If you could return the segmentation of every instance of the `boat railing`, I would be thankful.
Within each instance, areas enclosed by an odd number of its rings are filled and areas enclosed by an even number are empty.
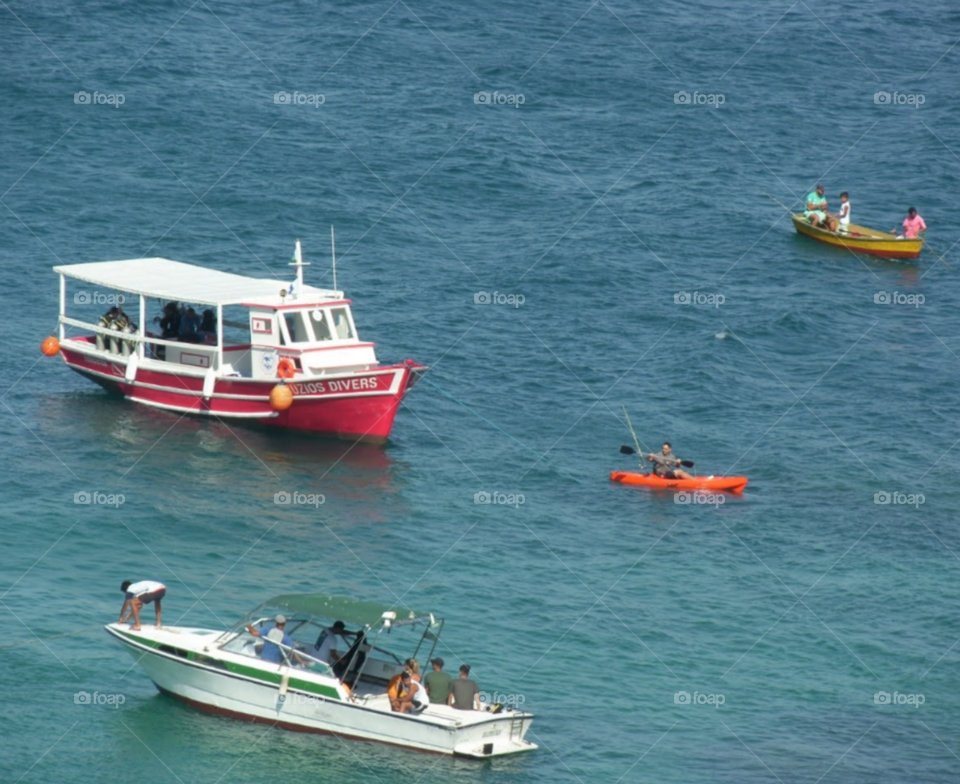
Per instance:
[[[166,339],[146,334],[139,328],[134,332],[128,332],[83,321],[60,315],[59,320],[60,324],[77,327],[101,335],[110,340],[109,345],[103,348],[111,353],[128,356],[132,353],[131,344],[142,343],[148,345],[167,346],[184,349],[188,347],[192,351],[198,351],[216,356],[218,352],[218,346],[214,344],[194,343]],[[230,350],[231,347],[225,346],[224,350]]]

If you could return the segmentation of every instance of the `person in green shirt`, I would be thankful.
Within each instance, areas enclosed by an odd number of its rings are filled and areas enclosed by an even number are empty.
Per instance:
[[[431,662],[433,670],[424,677],[423,682],[428,694],[430,702],[436,704],[446,704],[449,696],[452,680],[451,676],[443,671],[444,662],[442,658],[434,658]]]
[[[837,230],[837,218],[826,211],[828,204],[824,196],[825,190],[823,184],[818,184],[814,190],[806,196],[805,203],[804,217],[815,227],[822,227],[834,232]]]

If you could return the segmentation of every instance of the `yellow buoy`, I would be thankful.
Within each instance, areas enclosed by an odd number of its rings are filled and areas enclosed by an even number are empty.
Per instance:
[[[291,407],[293,403],[293,394],[285,384],[281,382],[272,389],[270,395],[270,404],[274,411],[285,411]]]
[[[60,350],[60,346],[58,338],[54,336],[50,336],[43,340],[41,346],[41,350],[44,355],[48,357],[56,356]]]

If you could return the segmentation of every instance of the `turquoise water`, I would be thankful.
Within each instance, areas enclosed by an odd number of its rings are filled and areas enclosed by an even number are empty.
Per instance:
[[[887,230],[915,203],[942,254],[960,237],[954,206],[960,169],[957,99],[960,13],[950,3],[809,6],[741,3],[439,5],[417,4],[55,3],[43,1],[0,7],[4,78],[0,82],[0,301],[4,307],[0,575],[5,638],[0,653],[0,760],[11,781],[551,782],[948,782],[960,773],[957,475],[960,426],[956,263],[925,254],[917,265],[863,260],[798,237],[771,196],[790,204],[822,177],[830,199],[849,189],[856,221]],[[357,447],[172,416],[119,402],[36,349],[57,324],[56,264],[155,255],[256,275],[285,276],[294,238],[303,240],[310,282],[327,284],[330,223],[337,225],[339,285],[353,298],[358,327],[386,362],[411,357],[434,367],[429,377],[484,419],[422,383],[407,400],[386,448]],[[169,585],[164,621],[220,628],[276,592],[323,591],[429,609],[447,618],[444,658],[469,661],[483,690],[522,694],[536,718],[534,755],[479,764],[272,730],[199,713],[160,695],[102,631],[14,646],[115,620],[121,579],[158,579]],[[704,473],[749,475],[748,492],[719,506],[692,505],[608,482],[608,471],[630,467],[622,405],[650,447],[667,438]],[[282,490],[326,495],[321,509],[275,506],[272,496]],[[81,490],[125,495],[118,509],[73,504]],[[74,704],[77,691],[125,695],[121,708]],[[478,491],[524,494],[519,508],[473,503]],[[322,106],[274,104],[278,90],[325,96]],[[121,106],[74,104],[79,90],[125,96]],[[679,91],[724,97],[719,108],[674,103]],[[878,91],[925,97],[922,106],[874,103]],[[525,96],[522,104],[475,104],[479,91]],[[524,296],[520,306],[474,303],[479,292]],[[924,495],[921,505],[874,503],[879,492]],[[879,292],[924,296],[920,306],[875,303]],[[923,704],[875,705],[875,693],[923,696]],[[675,304],[680,291],[724,300],[719,306]],[[676,704],[676,693],[723,696],[707,704]]]

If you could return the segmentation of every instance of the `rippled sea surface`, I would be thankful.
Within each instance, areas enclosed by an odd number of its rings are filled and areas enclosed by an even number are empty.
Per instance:
[[[960,774],[960,543],[958,259],[925,253],[915,264],[869,260],[796,236],[786,213],[821,178],[831,202],[848,189],[856,222],[888,230],[915,204],[940,255],[958,240],[960,13],[954,3],[662,2],[284,3],[7,0],[0,8],[0,374],[0,619],[0,761],[8,780],[28,782],[714,782],[954,782]],[[329,225],[337,226],[338,284],[352,297],[359,330],[386,362],[411,357],[434,368],[407,399],[385,448],[360,447],[153,412],[115,399],[37,350],[57,324],[57,264],[157,255],[254,276],[286,276],[294,239],[302,239],[311,283],[329,286]],[[445,659],[470,661],[482,690],[524,695],[538,752],[482,764],[274,730],[199,713],[163,696],[98,627],[116,618],[123,578],[165,582],[164,620],[219,629],[277,592],[322,591],[431,610],[445,617]],[[647,446],[668,440],[703,473],[749,475],[748,492],[721,504],[692,504],[609,482],[609,471],[631,467],[623,407]],[[322,508],[276,506],[279,491],[325,494]],[[119,509],[74,504],[81,490],[124,494]],[[77,691],[125,695],[121,708],[74,704]],[[480,491],[524,495],[522,506],[473,503]],[[274,103],[279,91],[324,96],[322,105]],[[77,104],[79,91],[124,102]]]

